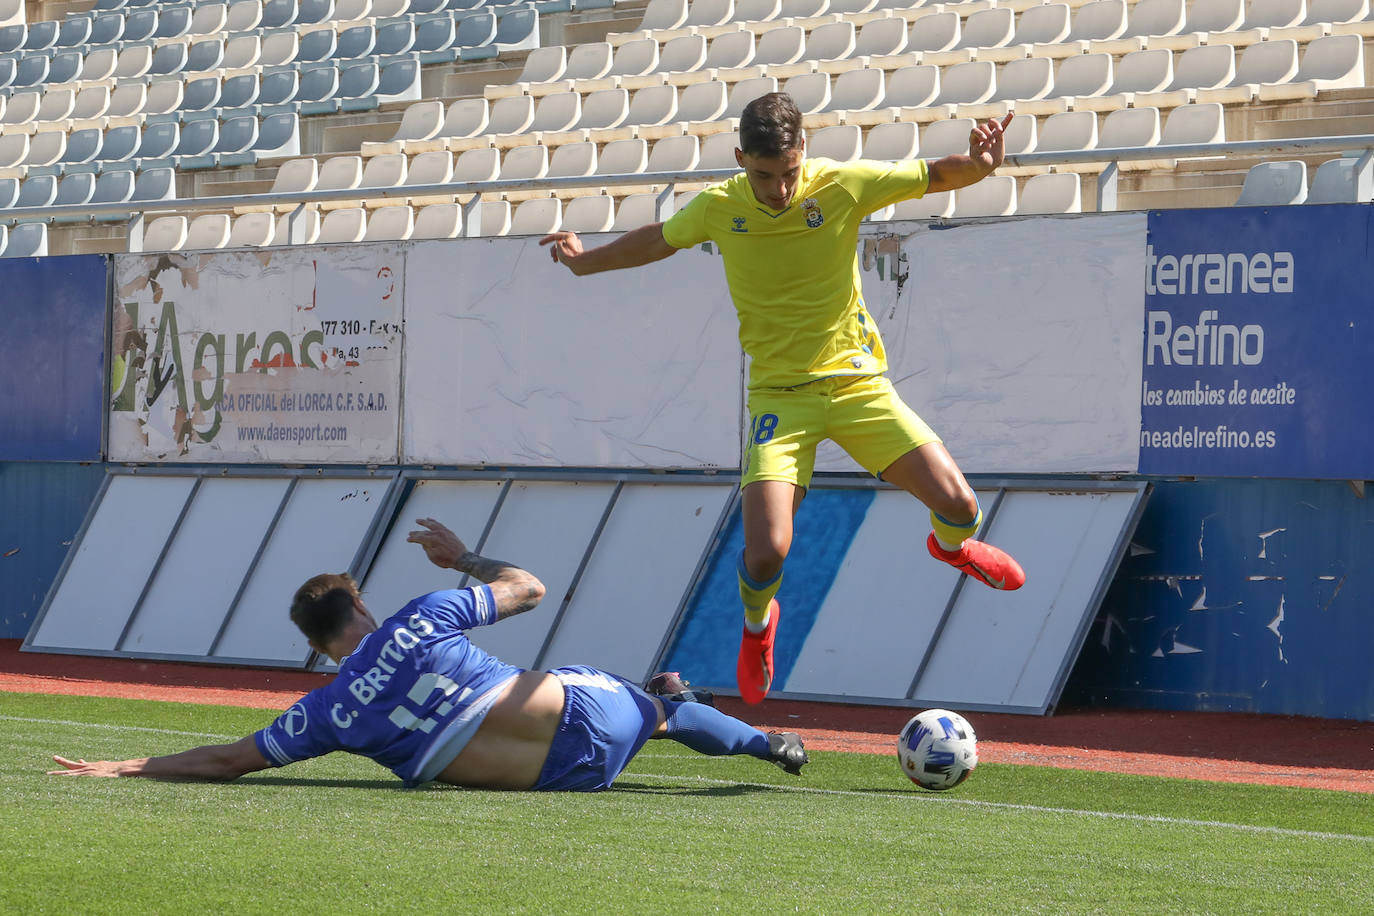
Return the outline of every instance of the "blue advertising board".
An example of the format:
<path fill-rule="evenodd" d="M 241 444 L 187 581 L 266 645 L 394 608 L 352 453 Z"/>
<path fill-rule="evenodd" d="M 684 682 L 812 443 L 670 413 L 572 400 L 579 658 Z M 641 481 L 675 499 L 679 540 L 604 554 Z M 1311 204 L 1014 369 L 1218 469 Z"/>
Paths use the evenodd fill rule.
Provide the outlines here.
<path fill-rule="evenodd" d="M 100 461 L 105 367 L 105 329 L 107 305 L 107 259 L 100 254 L 0 260 L 0 286 L 6 293 L 0 300 L 0 402 L 0 461 Z"/>
<path fill-rule="evenodd" d="M 1370 293 L 1374 288 L 1374 261 L 1370 255 L 1372 207 L 1360 205 L 1165 211 L 1150 213 L 1147 242 L 1140 473 L 1158 475 L 1335 479 L 1374 479 L 1374 324 Z"/>

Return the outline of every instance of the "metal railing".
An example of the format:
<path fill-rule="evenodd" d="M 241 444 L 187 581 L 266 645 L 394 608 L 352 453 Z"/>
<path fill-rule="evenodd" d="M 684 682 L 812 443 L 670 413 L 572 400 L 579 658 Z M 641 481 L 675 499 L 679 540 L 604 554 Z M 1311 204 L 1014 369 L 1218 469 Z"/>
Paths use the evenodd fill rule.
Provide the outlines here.
<path fill-rule="evenodd" d="M 701 184 L 723 180 L 739 172 L 736 168 L 725 169 L 449 183 L 307 191 L 16 208 L 0 212 L 0 223 L 44 221 L 75 217 L 128 216 L 128 251 L 141 251 L 145 215 L 230 210 L 247 207 L 289 211 L 288 238 L 283 244 L 305 244 L 303 214 L 308 203 L 344 200 L 397 200 L 441 196 L 459 198 L 472 195 L 463 205 L 463 236 L 480 237 L 479 205 L 484 195 L 514 190 L 537 191 L 593 187 L 622 188 L 661 186 L 656 205 L 659 218 L 667 218 L 674 189 L 681 183 Z M 1115 211 L 1121 162 L 1168 159 L 1172 160 L 1279 154 L 1345 153 L 1359 156 L 1358 173 L 1368 183 L 1374 166 L 1374 134 L 1290 139 L 1028 153 L 1006 156 L 1005 165 L 1017 168 L 1064 165 L 1104 164 L 1097 180 L 1097 211 Z"/>

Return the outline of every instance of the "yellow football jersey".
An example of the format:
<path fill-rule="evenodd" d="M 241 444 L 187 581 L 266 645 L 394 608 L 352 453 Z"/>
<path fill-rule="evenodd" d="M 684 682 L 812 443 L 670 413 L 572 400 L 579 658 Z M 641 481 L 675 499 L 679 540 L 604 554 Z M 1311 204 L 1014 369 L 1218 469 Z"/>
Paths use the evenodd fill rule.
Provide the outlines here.
<path fill-rule="evenodd" d="M 752 359 L 750 388 L 781 388 L 831 376 L 879 374 L 887 370 L 885 354 L 877 326 L 863 305 L 857 249 L 858 228 L 865 215 L 898 201 L 924 195 L 929 179 L 926 163 L 920 159 L 896 163 L 872 161 L 839 162 L 820 158 L 804 160 L 796 193 L 788 209 L 776 213 L 758 202 L 744 173 L 707 188 L 663 225 L 663 236 L 669 245 L 681 249 L 712 240 L 723 257 L 727 283 L 739 317 L 741 346 Z"/>

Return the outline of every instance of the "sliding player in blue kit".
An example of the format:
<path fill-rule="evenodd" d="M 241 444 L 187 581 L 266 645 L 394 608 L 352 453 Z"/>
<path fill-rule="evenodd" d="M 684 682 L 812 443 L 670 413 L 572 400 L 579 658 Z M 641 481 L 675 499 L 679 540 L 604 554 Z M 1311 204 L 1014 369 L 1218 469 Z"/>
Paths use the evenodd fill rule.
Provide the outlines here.
<path fill-rule="evenodd" d="M 751 755 L 797 775 L 808 759 L 797 734 L 763 732 L 704 704 L 654 696 L 619 676 L 582 665 L 534 672 L 504 663 L 471 643 L 463 632 L 534 608 L 545 594 L 541 581 L 523 569 L 471 553 L 455 534 L 433 519 L 420 519 L 407 540 L 420 545 L 434 564 L 464 572 L 485 584 L 421 595 L 378 626 L 347 574 L 322 574 L 307 581 L 296 593 L 289 613 L 312 647 L 339 664 L 338 677 L 306 695 L 267 727 L 232 744 L 205 746 L 162 757 L 92 762 L 53 757 L 62 768 L 51 774 L 225 780 L 341 750 L 367 757 L 390 769 L 410 787 L 433 781 L 478 788 L 589 791 L 607 789 L 649 738 L 670 738 L 708 756 Z"/>

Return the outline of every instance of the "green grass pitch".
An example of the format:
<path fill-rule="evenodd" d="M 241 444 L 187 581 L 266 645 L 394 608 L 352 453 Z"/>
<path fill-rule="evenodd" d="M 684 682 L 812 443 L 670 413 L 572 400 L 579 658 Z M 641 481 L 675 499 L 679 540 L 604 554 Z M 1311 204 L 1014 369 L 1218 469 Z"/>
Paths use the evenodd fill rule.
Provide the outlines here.
<path fill-rule="evenodd" d="M 41 695 L 0 694 L 0 882 L 0 914 L 461 913 L 1042 913 L 1217 914 L 1368 913 L 1374 894 L 1374 796 L 987 764 L 951 793 L 925 793 L 903 779 L 893 757 L 818 752 L 801 779 L 749 758 L 703 758 L 667 741 L 651 742 L 610 792 L 595 794 L 502 793 L 438 787 L 409 790 L 370 761 L 340 754 L 220 785 L 47 777 L 51 755 L 123 759 L 235 739 L 269 723 L 273 714 L 261 710 Z"/>

